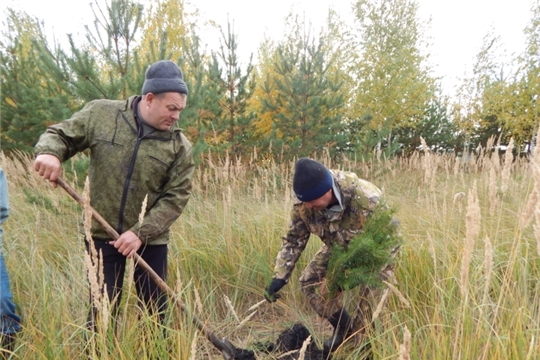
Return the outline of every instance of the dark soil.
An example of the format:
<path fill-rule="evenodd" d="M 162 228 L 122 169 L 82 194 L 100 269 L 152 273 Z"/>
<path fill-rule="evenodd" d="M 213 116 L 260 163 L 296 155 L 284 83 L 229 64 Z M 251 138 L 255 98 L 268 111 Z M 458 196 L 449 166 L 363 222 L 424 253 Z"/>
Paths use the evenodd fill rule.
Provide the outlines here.
<path fill-rule="evenodd" d="M 259 350 L 267 353 L 278 354 L 284 354 L 296 350 L 300 350 L 304 342 L 310 335 L 309 330 L 303 325 L 298 323 L 282 332 L 275 343 L 256 344 Z M 324 354 L 322 350 L 321 351 L 313 341 L 307 347 L 304 357 L 304 360 L 326 360 L 331 359 L 331 356 Z M 289 360 L 296 360 L 300 356 L 299 351 L 297 351 L 284 357 L 280 357 L 280 359 Z"/>
<path fill-rule="evenodd" d="M 238 349 L 235 349 L 234 358 L 234 360 L 256 360 L 256 358 L 253 351 L 249 350 L 241 349 L 236 348 Z"/>

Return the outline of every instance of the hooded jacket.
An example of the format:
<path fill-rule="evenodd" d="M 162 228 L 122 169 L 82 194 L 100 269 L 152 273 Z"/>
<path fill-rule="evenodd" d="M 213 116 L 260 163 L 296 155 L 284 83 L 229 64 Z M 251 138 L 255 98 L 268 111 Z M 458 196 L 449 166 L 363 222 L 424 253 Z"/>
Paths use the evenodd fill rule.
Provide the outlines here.
<path fill-rule="evenodd" d="M 35 155 L 50 154 L 59 158 L 62 163 L 79 152 L 89 149 L 90 153 L 89 176 L 91 206 L 120 234 L 128 230 L 134 231 L 144 243 L 152 245 L 168 244 L 169 238 L 169 228 L 184 210 L 191 193 L 191 184 L 194 168 L 191 145 L 176 123 L 169 131 L 157 131 L 143 136 L 139 121 L 135 116 L 133 110 L 141 96 L 133 96 L 126 100 L 97 100 L 89 102 L 82 110 L 74 114 L 70 119 L 49 127 L 39 140 L 35 148 Z M 109 241 L 110 237 L 97 222 L 93 221 L 91 230 L 93 239 Z M 142 223 L 138 222 L 146 195 L 147 206 Z"/>

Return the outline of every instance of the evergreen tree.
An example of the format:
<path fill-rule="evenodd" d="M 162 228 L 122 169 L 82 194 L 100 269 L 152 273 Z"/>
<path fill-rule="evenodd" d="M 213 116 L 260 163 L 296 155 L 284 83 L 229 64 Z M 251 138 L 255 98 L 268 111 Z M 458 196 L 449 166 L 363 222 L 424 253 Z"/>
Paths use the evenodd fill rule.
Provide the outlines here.
<path fill-rule="evenodd" d="M 271 112 L 274 116 L 271 139 L 278 149 L 283 147 L 288 157 L 312 155 L 317 152 L 328 150 L 335 154 L 336 149 L 342 150 L 344 146 L 340 109 L 344 106 L 344 99 L 339 90 L 342 84 L 336 72 L 332 72 L 332 59 L 329 54 L 324 51 L 324 43 L 322 39 L 316 40 L 298 17 L 291 15 L 289 18 L 291 31 L 287 30 L 288 35 L 284 41 L 277 45 L 276 52 L 275 73 L 268 73 L 267 77 L 262 85 L 264 92 L 262 113 Z"/>
<path fill-rule="evenodd" d="M 397 138 L 396 130 L 391 128 L 390 120 L 388 119 L 380 126 L 374 128 L 372 125 L 374 121 L 372 115 L 369 113 L 360 118 L 354 119 L 347 119 L 345 132 L 348 136 L 347 147 L 346 149 L 353 157 L 367 161 L 375 157 L 379 157 L 383 155 L 387 158 L 394 156 L 399 151 L 400 145 L 397 141 L 393 141 Z"/>
<path fill-rule="evenodd" d="M 0 79 L 1 97 L 0 147 L 3 151 L 10 152 L 15 150 L 27 152 L 31 152 L 39 136 L 47 126 L 60 120 L 69 117 L 73 110 L 71 97 L 59 86 L 46 75 L 39 72 L 37 67 L 38 59 L 36 44 L 46 48 L 47 41 L 43 33 L 42 24 L 25 13 L 7 9 L 4 29 L 0 43 L 0 61 L 2 68 Z"/>
<path fill-rule="evenodd" d="M 61 50 L 58 56 L 54 56 L 46 46 L 41 48 L 42 69 L 50 75 L 53 81 L 63 85 L 64 89 L 70 92 L 84 103 L 98 98 L 121 99 L 140 92 L 144 79 L 145 70 L 150 63 L 149 59 L 141 62 L 136 52 L 136 47 L 143 9 L 142 5 L 130 0 L 112 0 L 101 3 L 96 2 L 91 5 L 95 17 L 92 28 L 86 25 L 86 44 L 77 44 L 73 36 L 69 34 L 69 53 Z"/>
<path fill-rule="evenodd" d="M 332 298 L 338 291 L 348 291 L 360 285 L 375 288 L 383 286 L 380 272 L 386 266 L 395 262 L 395 254 L 402 242 L 394 217 L 395 210 L 389 209 L 383 204 L 379 204 L 368 217 L 362 231 L 352 238 L 350 242 L 346 245 L 337 242 L 331 246 L 331 254 L 329 258 L 326 279 L 326 283 L 328 291 L 328 297 Z"/>
<path fill-rule="evenodd" d="M 199 38 L 195 35 L 191 44 L 184 44 L 185 48 L 184 54 L 186 67 L 190 70 L 184 77 L 189 90 L 189 94 L 186 109 L 182 112 L 180 122 L 181 126 L 192 143 L 194 148 L 193 151 L 195 160 L 198 162 L 202 153 L 209 149 L 212 142 L 213 129 L 212 124 L 213 120 L 220 117 L 222 112 L 219 102 L 225 91 L 222 86 L 221 82 L 213 81 L 213 79 L 220 78 L 219 66 L 216 61 L 209 63 L 201 52 Z"/>
<path fill-rule="evenodd" d="M 427 108 L 424 115 L 419 123 L 415 126 L 408 126 L 398 127 L 395 132 L 397 140 L 400 144 L 400 153 L 406 156 L 411 154 L 421 146 L 421 137 L 425 139 L 426 143 L 430 146 L 432 151 L 437 152 L 457 152 L 462 150 L 460 146 L 463 140 L 456 124 L 452 122 L 448 108 L 448 98 L 441 95 L 434 98 Z"/>
<path fill-rule="evenodd" d="M 251 57 L 244 73 L 238 54 L 238 35 L 234 34 L 234 30 L 229 21 L 228 25 L 227 34 L 221 31 L 222 37 L 219 53 L 212 53 L 212 62 L 209 69 L 209 76 L 208 81 L 218 84 L 218 88 L 224 90 L 218 101 L 221 109 L 218 116 L 212 122 L 216 145 L 227 148 L 237 156 L 247 153 L 251 144 L 252 123 L 255 115 L 248 111 L 248 105 L 255 87 Z M 213 94 L 217 95 L 214 90 Z"/>

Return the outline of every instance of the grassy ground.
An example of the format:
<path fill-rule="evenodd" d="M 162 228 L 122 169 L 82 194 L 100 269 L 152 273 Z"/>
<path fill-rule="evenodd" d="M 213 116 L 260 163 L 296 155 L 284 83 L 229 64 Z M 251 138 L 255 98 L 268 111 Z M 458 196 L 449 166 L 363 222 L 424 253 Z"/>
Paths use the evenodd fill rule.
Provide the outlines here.
<path fill-rule="evenodd" d="M 376 320 L 376 329 L 371 338 L 375 359 L 536 359 L 540 357 L 540 244 L 540 236 L 533 231 L 540 220 L 540 211 L 534 189 L 540 187 L 540 177 L 526 161 L 481 154 L 461 163 L 455 157 L 418 154 L 408 159 L 365 162 L 345 161 L 336 165 L 322 158 L 330 167 L 352 170 L 382 188 L 390 203 L 396 206 L 405 242 L 396 272 L 396 290 L 390 294 L 388 305 Z M 319 347 L 332 329 L 309 309 L 296 281 L 301 271 L 321 245 L 317 238 L 311 240 L 280 300 L 274 304 L 263 302 L 263 290 L 271 276 L 273 262 L 286 229 L 292 200 L 291 187 L 292 163 L 280 165 L 256 161 L 246 164 L 214 159 L 197 171 L 192 198 L 185 212 L 173 226 L 168 283 L 193 314 L 220 337 L 225 337 L 238 347 L 251 348 L 255 342 L 274 341 L 281 332 L 296 322 L 306 324 Z M 4 250 L 14 295 L 24 322 L 13 359 L 85 359 L 84 324 L 88 307 L 88 288 L 85 275 L 83 241 L 76 228 L 82 210 L 61 188 L 54 189 L 35 175 L 30 158 L 0 158 L 0 164 L 8 176 L 12 212 L 5 224 Z M 190 321 L 190 316 L 173 307 L 169 311 L 166 339 L 154 321 L 138 309 L 132 281 L 127 276 L 119 326 L 115 337 L 110 330 L 97 335 L 88 351 L 93 358 L 108 359 L 217 359 L 223 358 Z M 65 176 L 82 193 L 82 180 L 76 164 L 66 166 Z M 347 343 L 335 353 L 337 359 L 359 359 L 361 354 Z M 349 305 L 354 302 L 354 296 L 345 296 Z M 257 358 L 274 358 L 257 352 Z"/>

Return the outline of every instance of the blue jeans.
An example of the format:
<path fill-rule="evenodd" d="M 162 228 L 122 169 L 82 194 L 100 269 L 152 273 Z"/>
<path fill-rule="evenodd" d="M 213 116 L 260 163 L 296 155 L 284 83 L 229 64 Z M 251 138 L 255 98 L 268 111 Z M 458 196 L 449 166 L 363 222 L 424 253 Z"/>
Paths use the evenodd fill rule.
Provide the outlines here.
<path fill-rule="evenodd" d="M 4 334 L 12 334 L 20 331 L 20 317 L 15 312 L 15 305 L 12 300 L 12 295 L 10 289 L 9 279 L 3 256 L 0 251 L 0 332 Z"/>
<path fill-rule="evenodd" d="M 18 332 L 20 329 L 20 317 L 15 314 L 15 305 L 12 300 L 12 295 L 10 289 L 8 273 L 5 264 L 2 250 L 3 240 L 3 234 L 2 223 L 8 218 L 10 209 L 9 204 L 9 198 L 7 180 L 4 172 L 2 168 L 0 168 L 0 334 L 12 334 Z"/>

